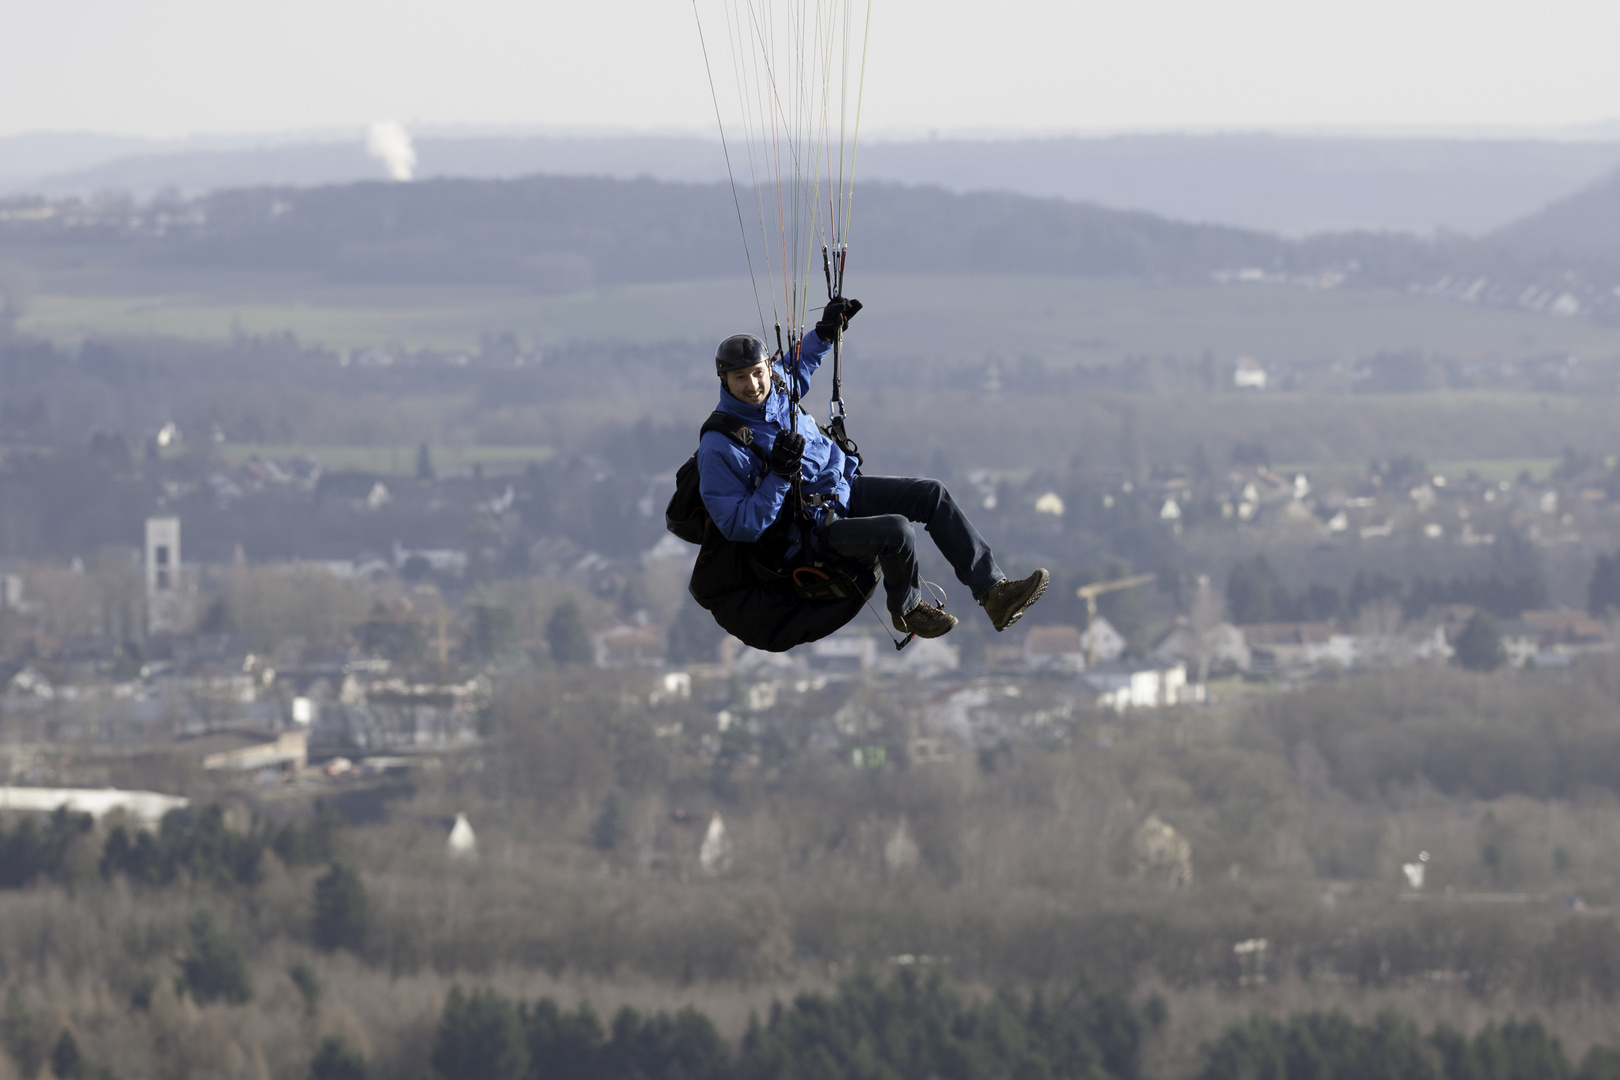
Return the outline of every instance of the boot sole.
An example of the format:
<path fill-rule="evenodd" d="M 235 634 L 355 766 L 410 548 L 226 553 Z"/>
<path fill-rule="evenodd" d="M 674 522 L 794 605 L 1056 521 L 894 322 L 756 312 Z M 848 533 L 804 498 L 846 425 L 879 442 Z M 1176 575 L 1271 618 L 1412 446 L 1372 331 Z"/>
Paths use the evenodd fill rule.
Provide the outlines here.
<path fill-rule="evenodd" d="M 928 632 L 895 623 L 895 628 L 903 633 L 912 634 L 921 639 L 933 639 L 942 637 L 953 629 L 959 624 L 959 620 L 953 618 L 949 625 L 934 632 Z"/>
<path fill-rule="evenodd" d="M 1012 611 L 1006 618 L 1004 622 L 993 624 L 996 631 L 1001 632 L 1009 628 L 1016 623 L 1029 608 L 1043 596 L 1050 583 L 1050 573 L 1044 575 L 1041 581 L 1026 601 Z"/>

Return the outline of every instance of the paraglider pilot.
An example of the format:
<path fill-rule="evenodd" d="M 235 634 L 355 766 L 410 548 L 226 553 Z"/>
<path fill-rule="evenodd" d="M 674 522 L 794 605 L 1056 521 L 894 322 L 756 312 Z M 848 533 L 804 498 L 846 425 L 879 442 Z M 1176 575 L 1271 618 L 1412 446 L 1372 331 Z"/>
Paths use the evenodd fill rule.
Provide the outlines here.
<path fill-rule="evenodd" d="M 932 479 L 857 475 L 858 460 L 847 454 L 804 413 L 795 413 L 764 341 L 747 333 L 722 340 L 714 361 L 721 384 L 719 410 L 748 424 L 758 453 L 715 430 L 701 437 L 697 455 L 702 501 L 722 535 L 735 542 L 755 543 L 788 507 L 793 478 L 799 478 L 809 535 L 795 542 L 808 542 L 816 552 L 852 559 L 877 558 L 882 568 L 889 611 L 896 629 L 925 638 L 941 637 L 957 624 L 957 618 L 922 597 L 913 523 L 921 524 L 999 632 L 1014 623 L 1046 590 L 1050 576 L 1044 568 L 1018 581 L 1007 580 L 988 545 L 941 482 Z M 814 330 L 804 335 L 797 355 L 784 358 L 784 377 L 794 379 L 798 397 L 808 392 L 810 379 L 861 305 L 856 299 L 830 299 Z"/>

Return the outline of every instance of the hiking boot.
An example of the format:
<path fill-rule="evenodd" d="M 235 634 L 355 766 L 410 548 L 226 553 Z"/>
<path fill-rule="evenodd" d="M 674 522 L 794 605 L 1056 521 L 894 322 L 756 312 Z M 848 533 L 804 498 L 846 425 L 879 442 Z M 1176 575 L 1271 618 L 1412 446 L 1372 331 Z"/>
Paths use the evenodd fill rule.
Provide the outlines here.
<path fill-rule="evenodd" d="M 959 620 L 942 609 L 926 602 L 920 603 L 905 615 L 893 615 L 893 624 L 897 630 L 923 638 L 939 638 L 956 626 Z"/>
<path fill-rule="evenodd" d="M 1039 569 L 1026 578 L 1016 581 L 1002 579 L 990 588 L 979 601 L 986 611 L 997 631 L 1003 631 L 1015 623 L 1031 605 L 1041 598 L 1050 583 L 1050 576 L 1047 570 Z"/>

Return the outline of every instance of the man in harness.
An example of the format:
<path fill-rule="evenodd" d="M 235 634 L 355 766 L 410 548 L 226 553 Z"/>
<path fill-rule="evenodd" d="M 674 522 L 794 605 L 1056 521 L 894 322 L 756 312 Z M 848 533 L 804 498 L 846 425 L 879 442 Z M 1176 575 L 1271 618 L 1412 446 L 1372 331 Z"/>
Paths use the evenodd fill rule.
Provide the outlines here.
<path fill-rule="evenodd" d="M 752 449 L 720 431 L 705 431 L 697 455 L 701 499 L 710 517 L 726 540 L 758 544 L 770 529 L 776 556 L 790 559 L 803 552 L 855 560 L 876 558 L 882 568 L 889 609 L 895 629 L 924 638 L 941 637 L 957 624 L 958 618 L 923 598 L 912 523 L 920 523 L 999 632 L 1012 625 L 1043 594 L 1050 581 L 1045 568 L 1015 582 L 1005 579 L 988 545 L 940 481 L 928 479 L 858 475 L 859 460 L 845 451 L 792 402 L 809 391 L 809 380 L 862 304 L 840 297 L 829 301 L 813 331 L 806 333 L 796 354 L 783 357 L 784 373 L 776 373 L 765 341 L 745 333 L 721 341 L 715 363 L 721 383 L 718 410 L 746 424 L 752 434 Z M 796 501 L 804 506 L 798 522 L 781 518 Z M 794 380 L 792 401 L 781 378 Z"/>

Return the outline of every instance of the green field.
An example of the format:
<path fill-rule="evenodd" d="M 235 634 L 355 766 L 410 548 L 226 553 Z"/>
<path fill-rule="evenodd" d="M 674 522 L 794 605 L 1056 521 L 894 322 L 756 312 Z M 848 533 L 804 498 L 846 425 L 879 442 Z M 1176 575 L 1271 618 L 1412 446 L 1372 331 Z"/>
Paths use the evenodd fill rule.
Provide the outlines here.
<path fill-rule="evenodd" d="M 1172 285 L 1063 277 L 863 275 L 851 270 L 851 291 L 869 303 L 851 338 L 852 357 L 923 356 L 956 361 L 1036 356 L 1050 363 L 1109 364 L 1127 356 L 1255 356 L 1265 363 L 1347 363 L 1383 350 L 1416 349 L 1474 361 L 1572 353 L 1590 359 L 1620 355 L 1620 330 L 1583 321 L 1472 307 L 1391 292 L 1310 290 L 1269 286 Z M 351 286 L 288 276 L 234 273 L 208 279 L 114 268 L 24 269 L 13 263 L 0 269 L 25 282 L 21 328 L 66 344 L 97 336 L 154 334 L 223 341 L 236 333 L 295 333 L 301 340 L 335 349 L 394 344 L 409 348 L 474 349 L 483 333 L 509 331 L 541 349 L 577 340 L 707 340 L 761 324 L 746 278 L 596 288 L 564 295 L 538 295 L 505 288 Z"/>
<path fill-rule="evenodd" d="M 1525 473 L 1538 482 L 1545 482 L 1559 462 L 1558 458 L 1520 458 L 1514 459 L 1447 461 L 1433 463 L 1434 472 L 1449 478 L 1463 478 L 1472 473 L 1487 481 L 1515 480 Z"/>
<path fill-rule="evenodd" d="M 1449 476 L 1543 476 L 1566 445 L 1614 454 L 1613 399 L 1594 378 L 1583 393 L 1465 390 L 1379 395 L 1315 390 L 1214 394 L 1167 380 L 1194 379 L 1195 366 L 1148 368 L 1143 393 L 1072 387 L 1057 395 L 1044 394 L 1030 357 L 1050 365 L 1115 365 L 1134 357 L 1212 358 L 1221 372 L 1239 355 L 1346 385 L 1356 364 L 1381 351 L 1416 350 L 1492 371 L 1507 363 L 1580 355 L 1590 373 L 1620 358 L 1620 328 L 1383 292 L 1246 285 L 1177 285 L 1079 278 L 947 275 L 861 275 L 851 270 L 851 291 L 868 303 L 849 335 L 847 397 L 861 417 L 886 416 L 892 435 L 923 460 L 940 448 L 983 466 L 1020 467 L 1051 457 L 1117 461 L 1124 404 L 1130 402 L 1149 461 L 1186 463 L 1199 444 L 1212 461 L 1224 462 L 1233 444 L 1260 436 L 1278 461 L 1318 463 L 1312 474 L 1415 453 Z M 0 256 L 0 286 L 22 297 L 21 327 L 67 346 L 97 336 L 160 335 L 221 342 L 239 334 L 295 333 L 302 342 L 340 351 L 370 346 L 476 351 L 484 334 L 509 332 L 540 351 L 543 364 L 576 342 L 671 343 L 700 367 L 716 339 L 760 325 L 749 281 L 735 278 L 592 289 L 545 296 L 506 288 L 367 286 L 236 271 L 211 277 L 110 266 L 19 264 L 13 251 Z M 414 468 L 414 430 L 393 414 L 394 401 L 359 397 L 335 409 L 290 412 L 291 439 L 316 448 L 329 465 L 408 475 Z M 574 397 L 558 398 L 499 421 L 496 441 L 559 443 L 593 422 Z M 1002 395 L 920 382 L 875 388 L 866 376 L 887 363 L 913 374 L 918 358 L 950 365 L 1001 364 Z M 600 393 L 631 415 L 663 416 L 674 406 L 701 417 L 705 394 L 605 375 Z M 449 447 L 491 437 L 467 417 L 468 400 L 415 400 L 439 426 L 417 428 L 437 444 L 440 469 L 469 467 L 474 459 Z M 487 471 L 517 469 L 546 451 L 537 447 L 481 459 Z M 382 449 L 353 449 L 360 408 Z M 284 451 L 233 447 L 232 454 Z"/>

